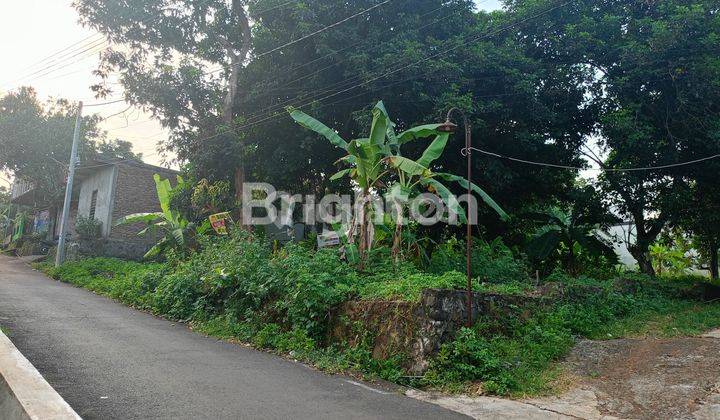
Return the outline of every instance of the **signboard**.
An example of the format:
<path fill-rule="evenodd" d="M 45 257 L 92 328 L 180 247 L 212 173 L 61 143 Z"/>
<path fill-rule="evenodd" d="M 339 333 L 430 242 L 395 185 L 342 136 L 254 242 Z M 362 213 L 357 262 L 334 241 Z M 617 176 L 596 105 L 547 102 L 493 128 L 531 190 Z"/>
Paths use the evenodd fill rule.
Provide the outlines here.
<path fill-rule="evenodd" d="M 222 235 L 228 235 L 228 222 L 232 221 L 230 212 L 224 212 L 215 214 L 209 216 L 209 220 L 213 229 L 214 229 L 217 234 Z"/>
<path fill-rule="evenodd" d="M 340 237 L 336 232 L 332 231 L 326 231 L 317 237 L 318 248 L 324 248 L 329 247 L 336 246 L 340 245 Z"/>

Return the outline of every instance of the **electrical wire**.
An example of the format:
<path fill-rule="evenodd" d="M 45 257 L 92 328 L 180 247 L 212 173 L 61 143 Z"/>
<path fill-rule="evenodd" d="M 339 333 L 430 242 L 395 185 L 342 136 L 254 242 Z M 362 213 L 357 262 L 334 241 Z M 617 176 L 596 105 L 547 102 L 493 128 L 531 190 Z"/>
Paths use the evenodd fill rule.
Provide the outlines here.
<path fill-rule="evenodd" d="M 257 59 L 275 52 L 319 34 L 325 31 L 338 26 L 348 21 L 367 13 L 392 1 L 393 0 L 386 0 L 380 3 L 379 3 L 332 24 L 296 39 L 254 56 L 255 59 Z M 207 72 L 206 75 L 208 75 L 222 71 L 222 66 L 221 68 Z"/>
<path fill-rule="evenodd" d="M 542 162 L 539 162 L 515 158 L 473 147 L 461 149 L 460 154 L 465 157 L 472 155 L 473 150 L 485 155 L 508 160 L 520 163 L 532 165 L 579 171 L 623 172 L 629 172 L 652 171 L 692 165 L 703 162 L 715 159 L 720 157 L 720 153 L 710 156 L 689 161 L 672 164 L 645 167 L 623 168 L 588 168 L 555 164 Z"/>
<path fill-rule="evenodd" d="M 412 67 L 450 52 L 466 45 L 470 42 L 476 42 L 485 38 L 504 32 L 521 24 L 538 18 L 544 15 L 574 2 L 576 0 L 569 0 L 558 4 L 532 15 L 493 31 L 466 39 L 461 43 L 452 47 L 449 47 L 441 51 L 424 57 L 408 65 L 404 64 L 363 82 L 330 94 L 317 98 L 313 98 L 308 102 L 294 107 L 301 108 L 323 100 L 331 98 L 350 91 L 373 82 L 389 75 L 394 74 L 407 68 Z M 195 141 L 201 141 L 213 139 L 231 133 L 237 134 L 237 131 L 245 129 L 274 119 L 285 114 L 284 108 L 282 111 L 272 113 L 263 118 L 258 119 L 238 127 L 231 131 L 220 132 L 213 135 L 197 139 Z"/>

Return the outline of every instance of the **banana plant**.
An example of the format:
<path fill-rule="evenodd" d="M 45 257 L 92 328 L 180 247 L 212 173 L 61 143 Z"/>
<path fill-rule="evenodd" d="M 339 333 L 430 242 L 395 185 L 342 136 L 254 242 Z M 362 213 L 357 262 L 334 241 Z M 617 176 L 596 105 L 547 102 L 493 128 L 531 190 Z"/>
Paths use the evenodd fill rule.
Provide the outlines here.
<path fill-rule="evenodd" d="M 504 219 L 507 215 L 488 194 L 475 184 L 470 184 L 464 178 L 451 174 L 434 172 L 429 168 L 443 153 L 450 135 L 439 131 L 440 124 L 430 124 L 413 127 L 398 134 L 395 130 L 396 125 L 390 118 L 381 100 L 372 110 L 373 118 L 369 137 L 348 142 L 341 138 L 338 133 L 312 117 L 296 109 L 288 108 L 290 115 L 298 124 L 323 136 L 334 145 L 346 151 L 347 155 L 337 161 L 349 165 L 329 179 L 334 180 L 349 176 L 361 189 L 360 199 L 363 203 L 361 212 L 359 250 L 361 261 L 370 249 L 372 242 L 373 227 L 369 217 L 372 210 L 369 206 L 371 191 L 386 188 L 386 197 L 395 204 L 397 214 L 395 222 L 392 251 L 394 257 L 398 258 L 402 246 L 403 222 L 410 200 L 423 191 L 430 191 L 438 194 L 452 212 L 458 215 L 459 220 L 464 224 L 467 220 L 465 212 L 447 186 L 442 181 L 456 183 L 465 188 L 469 186 L 476 193 Z M 411 141 L 435 137 L 418 161 L 402 156 L 401 146 Z M 391 174 L 396 175 L 394 183 L 389 188 L 385 178 L 389 178 Z"/>
<path fill-rule="evenodd" d="M 125 216 L 115 222 L 115 226 L 128 224 L 143 223 L 147 226 L 138 233 L 139 237 L 151 233 L 162 232 L 162 238 L 145 254 L 145 258 L 151 258 L 162 254 L 170 249 L 185 250 L 190 247 L 191 237 L 196 233 L 201 233 L 207 230 L 206 223 L 199 227 L 185 218 L 176 210 L 172 209 L 170 203 L 173 189 L 169 179 L 163 179 L 156 173 L 154 179 L 161 211 L 148 213 L 138 213 Z M 185 181 L 178 175 L 178 185 L 181 186 Z"/>
<path fill-rule="evenodd" d="M 449 133 L 439 131 L 440 124 L 433 124 L 418 126 L 398 134 L 393 131 L 395 124 L 391 122 L 389 116 L 385 114 L 389 122 L 387 135 L 392 153 L 385 158 L 389 165 L 397 173 L 397 182 L 389 188 L 388 198 L 395 202 L 400 218 L 404 217 L 407 210 L 407 204 L 415 196 L 424 190 L 437 194 L 456 216 L 461 223 L 468 223 L 467 215 L 452 192 L 442 181 L 454 183 L 465 189 L 469 188 L 475 193 L 489 206 L 498 213 L 503 220 L 508 216 L 502 209 L 486 192 L 474 183 L 470 183 L 464 178 L 453 174 L 433 172 L 431 168 L 433 163 L 442 156 L 449 140 Z M 419 159 L 415 160 L 403 156 L 401 148 L 405 143 L 433 137 L 432 140 Z M 397 259 L 402 245 L 403 231 L 403 224 L 397 222 L 393 239 L 392 255 Z"/>
<path fill-rule="evenodd" d="M 323 136 L 335 146 L 348 153 L 337 162 L 349 166 L 331 176 L 330 181 L 348 177 L 357 184 L 360 190 L 358 198 L 359 214 L 353 214 L 349 230 L 347 234 L 348 242 L 355 244 L 356 226 L 359 230 L 357 244 L 357 249 L 360 259 L 361 268 L 373 243 L 374 235 L 374 227 L 372 221 L 373 214 L 372 199 L 372 193 L 384 185 L 382 180 L 387 171 L 383 160 L 389 152 L 389 145 L 386 141 L 389 121 L 386 117 L 386 112 L 381 101 L 373 110 L 373 117 L 369 137 L 346 141 L 335 131 L 316 119 L 294 108 L 288 108 L 289 114 L 298 124 Z"/>

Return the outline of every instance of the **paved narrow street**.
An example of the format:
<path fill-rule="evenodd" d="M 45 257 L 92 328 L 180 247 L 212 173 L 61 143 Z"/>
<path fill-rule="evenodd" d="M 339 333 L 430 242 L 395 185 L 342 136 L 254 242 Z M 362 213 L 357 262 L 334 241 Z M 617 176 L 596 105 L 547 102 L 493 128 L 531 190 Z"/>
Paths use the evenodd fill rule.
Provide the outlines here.
<path fill-rule="evenodd" d="M 188 330 L 184 325 L 172 323 L 132 309 L 90 292 L 51 280 L 15 259 L 0 255 L 0 324 L 17 347 L 52 385 L 83 418 L 122 419 L 211 419 L 226 418 L 331 419 L 348 418 L 419 419 L 462 418 L 459 414 L 382 389 L 361 384 L 346 377 L 325 375 L 303 365 L 250 349 L 204 337 Z"/>

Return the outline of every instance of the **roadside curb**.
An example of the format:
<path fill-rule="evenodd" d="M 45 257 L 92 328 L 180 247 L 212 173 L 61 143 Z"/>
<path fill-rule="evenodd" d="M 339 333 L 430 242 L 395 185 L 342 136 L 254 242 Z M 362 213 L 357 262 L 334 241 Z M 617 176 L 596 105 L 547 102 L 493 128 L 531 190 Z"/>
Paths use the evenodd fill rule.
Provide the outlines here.
<path fill-rule="evenodd" d="M 0 330 L 0 417 L 9 420 L 21 419 L 42 420 L 81 420 L 80 416 L 67 403 L 50 385 L 4 334 Z"/>

